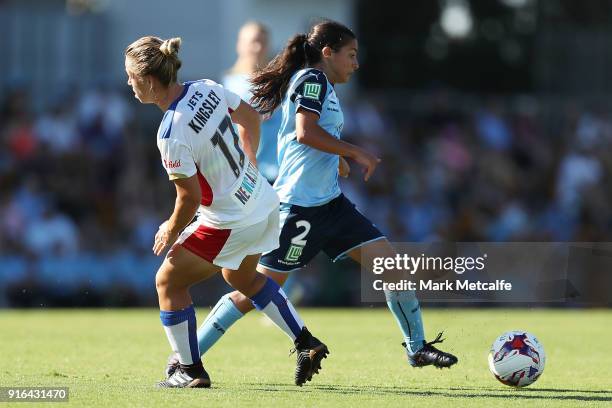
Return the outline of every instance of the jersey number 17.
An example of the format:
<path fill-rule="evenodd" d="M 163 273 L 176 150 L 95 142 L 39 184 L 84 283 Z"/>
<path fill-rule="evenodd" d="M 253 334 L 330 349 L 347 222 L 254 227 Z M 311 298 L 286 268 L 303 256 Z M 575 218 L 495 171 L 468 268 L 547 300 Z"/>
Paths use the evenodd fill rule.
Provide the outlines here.
<path fill-rule="evenodd" d="M 220 149 L 227 161 L 236 177 L 238 178 L 244 165 L 245 155 L 239 144 L 239 138 L 232 124 L 230 117 L 226 115 L 215 132 L 211 139 L 213 146 L 220 148 Z M 223 134 L 229 129 L 233 137 L 234 147 L 238 154 L 239 158 L 237 163 L 228 146 L 223 138 Z"/>

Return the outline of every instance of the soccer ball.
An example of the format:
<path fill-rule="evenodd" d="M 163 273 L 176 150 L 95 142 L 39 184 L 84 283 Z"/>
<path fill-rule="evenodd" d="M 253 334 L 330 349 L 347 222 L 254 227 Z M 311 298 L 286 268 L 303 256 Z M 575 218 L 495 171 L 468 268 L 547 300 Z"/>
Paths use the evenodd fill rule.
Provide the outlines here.
<path fill-rule="evenodd" d="M 522 331 L 511 331 L 505 333 L 497 338 L 494 342 L 491 348 L 488 359 L 490 372 L 501 382 L 506 385 L 518 387 L 528 386 L 536 381 L 544 370 L 546 357 L 545 356 L 544 348 L 534 335 L 528 332 Z"/>

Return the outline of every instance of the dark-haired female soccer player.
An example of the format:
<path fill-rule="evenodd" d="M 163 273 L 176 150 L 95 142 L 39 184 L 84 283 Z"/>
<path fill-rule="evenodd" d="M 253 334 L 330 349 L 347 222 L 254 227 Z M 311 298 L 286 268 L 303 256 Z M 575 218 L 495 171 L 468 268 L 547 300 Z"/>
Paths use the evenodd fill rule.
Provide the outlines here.
<path fill-rule="evenodd" d="M 284 50 L 253 78 L 253 102 L 262 114 L 269 114 L 280 106 L 282 110 L 282 123 L 278 136 L 279 174 L 274 186 L 281 200 L 281 222 L 280 247 L 263 255 L 257 269 L 281 285 L 287 278 L 288 274 L 303 268 L 318 252 L 323 251 L 334 261 L 346 255 L 360 263 L 362 250 L 386 256 L 394 256 L 395 251 L 383 234 L 341 193 L 338 183 L 339 164 L 345 165 L 343 157 L 354 160 L 363 167 L 366 182 L 381 160 L 358 146 L 340 140 L 343 123 L 342 109 L 334 88 L 336 84 L 346 83 L 359 66 L 357 61 L 358 45 L 355 34 L 343 25 L 333 21 L 324 21 L 314 26 L 308 34 L 300 34 L 291 38 Z M 419 303 L 413 291 L 386 293 L 387 303 L 402 331 L 409 363 L 416 367 L 431 365 L 448 368 L 457 362 L 457 358 L 436 348 L 433 344 L 441 342 L 439 335 L 433 342 L 425 342 Z M 248 298 L 238 292 L 233 292 L 221 298 L 198 331 L 200 352 L 206 352 L 232 324 L 253 308 Z"/>

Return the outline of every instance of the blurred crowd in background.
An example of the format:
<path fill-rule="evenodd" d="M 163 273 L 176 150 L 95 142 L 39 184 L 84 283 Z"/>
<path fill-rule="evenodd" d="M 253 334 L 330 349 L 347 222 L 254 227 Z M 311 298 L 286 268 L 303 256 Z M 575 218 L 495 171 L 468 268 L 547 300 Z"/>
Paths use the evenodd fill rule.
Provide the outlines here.
<path fill-rule="evenodd" d="M 169 203 L 164 203 L 164 191 L 159 191 L 167 182 L 159 172 L 154 143 L 147 144 L 144 136 L 133 128 L 135 120 L 132 101 L 119 91 L 100 89 L 61 94 L 43 113 L 33 113 L 31 95 L 18 88 L 6 93 L 1 105 L 0 120 L 0 250 L 2 257 L 1 287 L 6 288 L 9 303 L 19 303 L 19 299 L 35 304 L 79 304 L 74 295 L 83 294 L 82 302 L 96 304 L 102 302 L 136 304 L 140 302 L 137 292 L 150 286 L 159 262 L 150 252 L 150 242 Z M 99 299 L 104 291 L 104 298 L 110 293 L 111 299 Z"/>
<path fill-rule="evenodd" d="M 612 215 L 609 204 L 612 193 L 609 183 L 612 165 L 608 150 L 612 141 L 612 118 L 606 104 L 579 102 L 575 99 L 545 100 L 522 96 L 472 98 L 442 90 L 419 95 L 408 101 L 364 100 L 349 105 L 345 131 L 346 137 L 377 152 L 384 159 L 376 177 L 366 185 L 354 177 L 345 189 L 359 204 L 396 241 L 606 241 L 612 231 Z"/>
<path fill-rule="evenodd" d="M 612 235 L 611 186 L 612 161 L 608 152 L 612 141 L 612 119 L 606 105 L 597 101 L 579 102 L 575 99 L 540 99 L 523 96 L 492 97 L 461 94 L 440 87 L 405 99 L 363 93 L 342 100 L 345 117 L 343 138 L 372 150 L 383 159 L 374 177 L 366 184 L 354 162 L 349 179 L 340 181 L 345 194 L 394 241 L 606 241 Z M 107 87 L 62 93 L 44 111 L 34 111 L 31 94 L 18 86 L 0 93 L 0 305 L 27 306 L 77 305 L 86 306 L 147 305 L 155 303 L 154 273 L 161 261 L 151 253 L 154 233 L 172 210 L 174 191 L 163 172 L 154 138 L 161 113 L 138 106 L 126 88 Z M 318 261 L 298 274 L 305 288 L 304 304 L 345 305 L 359 303 L 359 279 L 345 279 L 351 266 Z M 219 293 L 228 289 L 216 280 L 201 299 L 214 301 Z"/>
<path fill-rule="evenodd" d="M 154 138 L 162 114 L 156 107 L 139 105 L 125 83 L 122 51 L 129 41 L 146 34 L 183 37 L 181 79 L 189 80 L 208 75 L 221 82 L 223 75 L 245 76 L 252 67 L 235 54 L 247 53 L 259 65 L 279 51 L 291 34 L 308 31 L 309 24 L 324 15 L 357 29 L 360 67 L 357 77 L 338 89 L 345 116 L 343 138 L 370 149 L 383 159 L 372 179 L 366 184 L 354 162 L 350 178 L 341 180 L 343 192 L 394 242 L 473 241 L 610 241 L 612 226 L 610 172 L 612 65 L 612 0 L 577 2 L 573 0 L 449 0 L 376 3 L 364 0 L 288 2 L 281 0 L 230 0 L 214 3 L 189 0 L 178 10 L 162 2 L 105 0 L 0 0 L 0 30 L 6 45 L 0 71 L 0 307 L 156 305 L 154 275 L 161 262 L 151 251 L 155 231 L 173 209 L 175 192 L 162 167 Z M 358 305 L 361 301 L 359 268 L 349 261 L 331 263 L 322 255 L 295 276 L 292 298 L 304 305 Z M 595 267 L 590 275 L 579 262 L 578 278 L 608 291 L 597 305 L 610 305 L 609 287 L 612 283 L 609 268 Z M 218 276 L 192 290 L 197 305 L 212 304 L 229 288 Z M 250 19 L 260 20 L 270 31 L 262 38 L 233 46 L 239 27 Z"/>

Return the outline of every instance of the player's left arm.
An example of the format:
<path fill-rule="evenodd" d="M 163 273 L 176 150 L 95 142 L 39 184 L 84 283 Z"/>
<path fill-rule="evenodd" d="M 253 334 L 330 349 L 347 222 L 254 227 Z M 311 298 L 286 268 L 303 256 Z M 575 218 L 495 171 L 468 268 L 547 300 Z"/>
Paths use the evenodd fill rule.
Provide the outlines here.
<path fill-rule="evenodd" d="M 307 145 L 315 149 L 328 153 L 351 158 L 363 166 L 364 180 L 368 181 L 381 160 L 370 152 L 356 145 L 337 139 L 329 133 L 318 124 L 319 116 L 315 113 L 299 107 L 296 117 L 296 139 L 298 143 Z"/>
<path fill-rule="evenodd" d="M 161 255 L 166 249 L 173 245 L 181 231 L 192 221 L 200 204 L 201 198 L 201 192 L 199 182 L 196 175 L 184 178 L 175 178 L 173 181 L 175 185 L 177 195 L 174 210 L 169 219 L 161 225 L 155 237 L 155 243 L 152 251 L 157 255 Z"/>
<path fill-rule="evenodd" d="M 258 149 L 260 138 L 260 133 L 261 117 L 258 112 L 245 102 L 241 100 L 239 106 L 231 114 L 232 121 L 238 125 L 238 132 L 245 152 L 250 161 L 257 166 L 256 155 Z"/>

